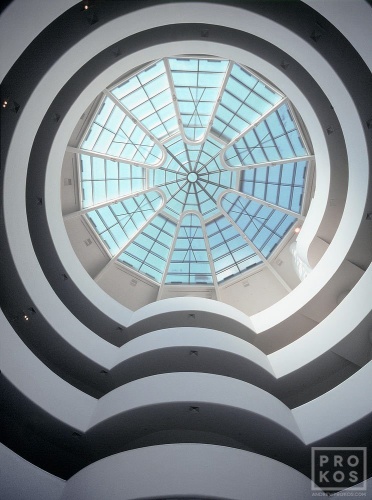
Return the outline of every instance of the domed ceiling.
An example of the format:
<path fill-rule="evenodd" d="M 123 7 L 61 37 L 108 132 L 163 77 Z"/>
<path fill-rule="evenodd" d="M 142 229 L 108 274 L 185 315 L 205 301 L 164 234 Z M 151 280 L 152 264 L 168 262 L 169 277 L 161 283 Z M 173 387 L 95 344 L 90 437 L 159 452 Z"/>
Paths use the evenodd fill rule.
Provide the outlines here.
<path fill-rule="evenodd" d="M 216 289 L 227 280 L 260 267 L 266 267 L 279 283 L 284 281 L 270 263 L 276 250 L 293 236 L 292 228 L 299 229 L 304 217 L 303 201 L 310 162 L 313 158 L 293 106 L 282 92 L 255 72 L 233 61 L 192 56 L 168 58 L 152 62 L 104 90 L 89 123 L 81 134 L 78 146 L 68 150 L 76 155 L 81 215 L 98 238 L 109 258 L 100 273 L 116 262 L 162 287 L 170 285 L 202 285 Z"/>

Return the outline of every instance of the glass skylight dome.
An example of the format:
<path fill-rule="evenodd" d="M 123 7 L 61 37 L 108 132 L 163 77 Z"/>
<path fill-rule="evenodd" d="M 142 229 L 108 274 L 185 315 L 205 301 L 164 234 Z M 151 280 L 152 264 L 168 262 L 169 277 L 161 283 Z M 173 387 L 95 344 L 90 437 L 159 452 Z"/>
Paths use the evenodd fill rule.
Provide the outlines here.
<path fill-rule="evenodd" d="M 252 71 L 234 62 L 215 58 L 177 57 L 153 62 L 104 92 L 99 106 L 78 147 L 69 149 L 78 154 L 81 204 L 82 211 L 104 246 L 111 259 L 163 286 L 176 284 L 218 286 L 224 281 L 265 265 L 280 280 L 270 262 L 273 254 L 294 225 L 304 218 L 302 203 L 308 166 L 312 156 L 291 104 L 281 92 Z"/>

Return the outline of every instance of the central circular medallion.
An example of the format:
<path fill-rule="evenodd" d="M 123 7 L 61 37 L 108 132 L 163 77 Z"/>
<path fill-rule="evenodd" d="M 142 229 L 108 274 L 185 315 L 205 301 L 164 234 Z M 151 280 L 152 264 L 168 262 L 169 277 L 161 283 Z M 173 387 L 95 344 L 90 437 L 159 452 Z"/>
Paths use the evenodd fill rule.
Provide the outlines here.
<path fill-rule="evenodd" d="M 194 172 L 190 172 L 187 176 L 187 180 L 191 183 L 195 183 L 197 181 L 198 177 L 198 175 Z"/>

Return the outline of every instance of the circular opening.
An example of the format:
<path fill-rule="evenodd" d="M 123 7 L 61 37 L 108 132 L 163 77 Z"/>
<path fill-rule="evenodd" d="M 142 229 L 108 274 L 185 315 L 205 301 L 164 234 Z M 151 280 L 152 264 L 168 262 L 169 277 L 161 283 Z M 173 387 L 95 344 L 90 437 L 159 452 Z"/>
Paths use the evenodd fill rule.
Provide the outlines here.
<path fill-rule="evenodd" d="M 198 177 L 198 175 L 194 172 L 190 172 L 187 177 L 187 180 L 191 183 L 195 183 L 197 181 Z"/>

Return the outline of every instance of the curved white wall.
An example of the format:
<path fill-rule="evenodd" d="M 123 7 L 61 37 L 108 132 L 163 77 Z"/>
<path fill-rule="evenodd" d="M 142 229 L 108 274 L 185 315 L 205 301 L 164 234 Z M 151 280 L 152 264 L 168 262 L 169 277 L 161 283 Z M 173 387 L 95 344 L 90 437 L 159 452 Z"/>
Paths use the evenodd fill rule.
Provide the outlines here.
<path fill-rule="evenodd" d="M 62 496 L 65 485 L 65 481 L 50 474 L 42 470 L 23 459 L 0 443 L 0 497 L 4 500 L 60 500 Z"/>
<path fill-rule="evenodd" d="M 61 338 L 78 353 L 109 371 L 146 351 L 193 344 L 237 354 L 238 344 L 268 332 L 274 336 L 277 326 L 296 325 L 296 316 L 336 275 L 353 243 L 365 214 L 369 176 L 369 155 L 366 125 L 343 77 L 321 53 L 310 39 L 306 40 L 268 18 L 240 9 L 219 5 L 179 3 L 150 7 L 99 26 L 66 52 L 42 78 L 23 108 L 9 150 L 5 175 L 4 212 L 7 235 L 19 274 L 38 311 Z M 191 329 L 173 337 L 170 330 L 164 330 L 159 346 L 154 345 L 157 336 L 147 333 L 118 349 L 95 335 L 68 310 L 52 289 L 41 268 L 31 242 L 24 199 L 29 155 L 40 123 L 63 84 L 86 62 L 100 50 L 121 39 L 125 25 L 127 35 L 164 23 L 195 21 L 222 25 L 252 32 L 267 39 L 300 63 L 311 73 L 333 104 L 344 134 L 350 168 L 348 193 L 342 220 L 329 249 L 309 277 L 290 295 L 268 310 L 249 318 L 228 305 L 194 299 L 172 299 L 149 305 L 133 314 L 120 306 L 91 283 L 69 246 L 58 203 L 49 204 L 59 194 L 58 158 L 63 158 L 66 143 L 79 112 L 84 110 L 95 94 L 123 72 L 123 68 L 156 56 L 161 49 L 166 53 L 181 52 L 181 42 L 150 48 L 131 55 L 94 79 L 63 119 L 52 147 L 47 175 L 47 213 L 54 239 L 63 263 L 90 301 L 118 323 L 135 330 L 146 322 L 151 325 L 151 331 L 160 330 L 166 314 L 177 318 L 191 310 L 205 315 L 206 326 L 226 332 L 196 340 L 197 331 Z M 308 445 L 353 425 L 372 412 L 372 401 L 369 395 L 371 362 L 330 391 L 291 411 L 271 394 L 245 382 L 213 374 L 177 373 L 150 376 L 115 389 L 98 400 L 75 388 L 44 365 L 22 342 L 5 317 L 1 315 L 0 360 L 2 373 L 13 386 L 41 409 L 64 424 L 83 432 L 130 410 L 196 399 L 207 404 L 235 407 L 281 424 Z M 87 467 L 68 481 L 62 498 L 145 498 L 150 495 L 209 495 L 215 498 L 306 498 L 311 495 L 308 479 L 284 465 L 264 457 L 239 450 L 186 443 L 135 450 L 106 458 Z M 290 382 L 313 362 L 329 355 L 337 344 L 370 321 L 370 292 L 372 284 L 372 270 L 370 266 L 353 289 L 333 312 L 299 340 L 267 356 L 251 345 L 244 354 L 250 363 Z M 302 256 L 306 255 L 328 202 L 329 152 L 326 146 L 324 127 L 302 93 L 282 71 L 251 53 L 234 48 L 235 58 L 243 61 L 249 55 L 250 63 L 272 77 L 306 116 L 319 163 L 324 165 L 324 183 L 319 182 L 316 193 L 317 204 L 308 218 L 311 228 L 301 234 Z M 368 63 L 372 61 L 364 41 L 370 39 L 368 19 L 372 14 L 364 2 L 352 1 L 353 16 L 348 17 L 347 1 L 336 13 L 326 2 L 306 1 L 342 29 Z M 52 1 L 35 23 L 21 31 L 16 44 L 6 54 L 2 71 L 6 72 L 35 35 L 57 15 L 74 3 Z M 28 464 L 24 466 L 24 484 L 30 483 L 30 498 L 43 491 L 42 495 L 57 499 L 62 490 L 59 479 L 37 479 L 45 476 Z M 17 0 L 2 14 L 0 26 L 6 49 L 10 26 L 25 6 L 25 1 Z M 197 53 L 204 51 L 230 57 L 231 47 L 206 40 L 203 44 L 187 42 L 188 51 Z M 10 479 L 1 485 L 9 500 L 13 500 L 9 489 L 15 480 L 11 473 L 15 457 L 1 446 L 1 456 Z"/>
<path fill-rule="evenodd" d="M 13 64 L 36 36 L 60 15 L 65 11 L 77 3 L 76 0 L 63 0 L 63 2 L 56 0 L 49 1 L 47 8 L 44 0 L 32 0 L 32 4 L 31 9 L 29 0 L 17 0 L 11 2 L 3 12 L 0 19 L 0 81 L 3 79 Z M 14 27 L 17 26 L 17 36 L 14 36 Z"/>
<path fill-rule="evenodd" d="M 103 459 L 84 469 L 69 480 L 63 493 L 62 500 L 70 500 L 79 498 L 120 500 L 175 497 L 202 497 L 225 500 L 253 500 L 304 499 L 311 498 L 310 481 L 307 477 L 280 463 L 262 456 L 240 450 L 213 446 L 192 444 L 156 446 L 145 449 L 134 450 Z M 107 478 L 104 484 L 100 478 Z"/>

